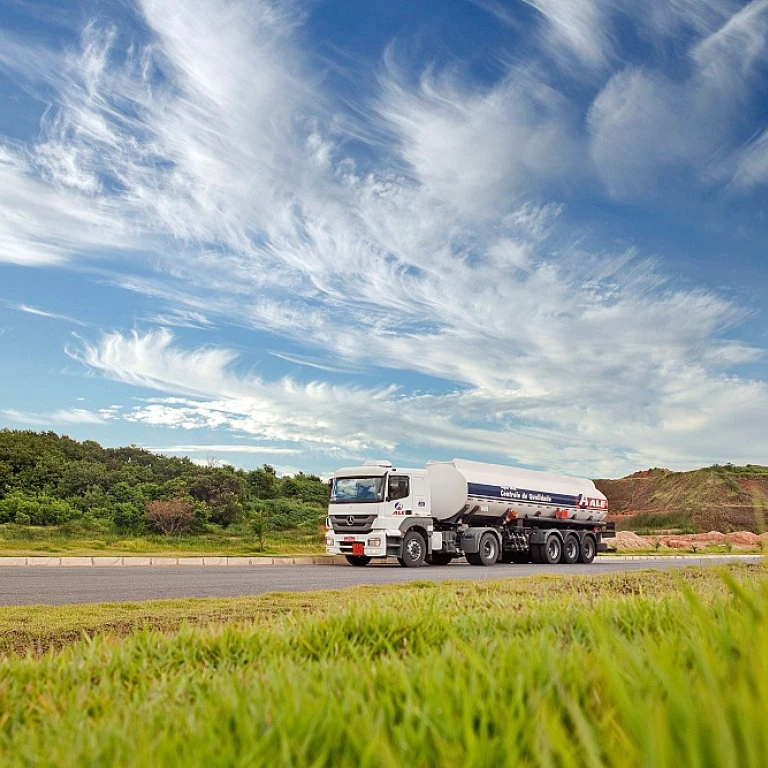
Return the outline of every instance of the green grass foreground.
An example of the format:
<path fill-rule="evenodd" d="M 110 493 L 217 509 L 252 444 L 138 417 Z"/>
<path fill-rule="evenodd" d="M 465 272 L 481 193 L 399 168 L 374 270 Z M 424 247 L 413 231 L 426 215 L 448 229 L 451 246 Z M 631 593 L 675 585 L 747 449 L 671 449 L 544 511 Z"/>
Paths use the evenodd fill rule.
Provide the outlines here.
<path fill-rule="evenodd" d="M 545 577 L 481 583 L 415 583 L 406 587 L 364 588 L 336 592 L 226 600 L 171 601 L 132 606 L 0 609 L 0 636 L 6 637 L 27 616 L 27 642 L 12 645 L 33 652 L 25 658 L 10 652 L 0 662 L 0 763 L 4 765 L 460 766 L 517 765 L 566 766 L 763 766 L 768 756 L 768 584 L 764 567 L 740 565 L 718 570 L 689 568 L 675 574 L 652 572 L 593 577 Z M 47 645 L 67 645 L 35 656 L 47 627 Z"/>

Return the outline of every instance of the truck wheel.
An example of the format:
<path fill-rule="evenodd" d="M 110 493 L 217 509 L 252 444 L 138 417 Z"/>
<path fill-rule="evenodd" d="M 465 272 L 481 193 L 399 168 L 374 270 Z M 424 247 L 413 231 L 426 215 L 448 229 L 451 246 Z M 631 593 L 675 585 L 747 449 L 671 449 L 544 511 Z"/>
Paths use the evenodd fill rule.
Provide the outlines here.
<path fill-rule="evenodd" d="M 419 567 L 424 564 L 426 555 L 426 543 L 423 536 L 420 533 L 410 530 L 405 533 L 402 543 L 402 555 L 397 558 L 401 566 L 406 567 Z"/>
<path fill-rule="evenodd" d="M 497 537 L 492 533 L 487 531 L 481 535 L 479 542 L 479 551 L 476 553 L 466 553 L 466 559 L 470 564 L 475 565 L 489 566 L 495 564 L 499 555 L 499 547 Z"/>
<path fill-rule="evenodd" d="M 574 535 L 568 535 L 565 539 L 561 558 L 561 562 L 565 564 L 572 564 L 577 562 L 580 552 L 580 544 L 578 538 Z"/>
<path fill-rule="evenodd" d="M 347 562 L 351 565 L 360 567 L 365 566 L 369 564 L 372 558 L 369 556 L 349 555 L 345 555 Z"/>
<path fill-rule="evenodd" d="M 542 564 L 544 561 L 542 552 L 545 545 L 533 544 L 530 547 L 531 560 L 533 564 Z"/>
<path fill-rule="evenodd" d="M 582 539 L 579 556 L 579 562 L 589 564 L 594 561 L 596 554 L 596 543 L 594 538 L 590 535 L 585 535 Z"/>
<path fill-rule="evenodd" d="M 540 552 L 541 562 L 547 564 L 555 564 L 559 562 L 561 558 L 563 547 L 561 539 L 555 534 L 550 534 L 547 538 L 545 544 L 541 546 Z"/>
<path fill-rule="evenodd" d="M 426 558 L 426 559 L 429 564 L 436 565 L 448 565 L 452 561 L 453 557 L 451 554 L 440 552 L 434 552 Z"/>

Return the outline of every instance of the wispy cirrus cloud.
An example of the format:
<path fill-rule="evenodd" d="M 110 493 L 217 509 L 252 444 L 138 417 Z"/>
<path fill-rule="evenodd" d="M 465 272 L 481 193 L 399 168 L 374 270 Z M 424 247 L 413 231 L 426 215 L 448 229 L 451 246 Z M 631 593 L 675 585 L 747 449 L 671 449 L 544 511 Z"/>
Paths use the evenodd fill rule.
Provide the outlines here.
<path fill-rule="evenodd" d="M 689 72 L 686 76 L 672 75 L 660 68 L 628 67 L 616 72 L 596 97 L 589 111 L 590 151 L 596 168 L 612 194 L 620 199 L 657 193 L 660 180 L 666 175 L 687 171 L 706 183 L 734 180 L 737 185 L 760 182 L 760 140 L 748 139 L 755 118 L 748 106 L 765 87 L 765 76 L 761 64 L 768 60 L 768 1 L 756 0 L 725 17 L 720 26 L 698 40 L 688 51 Z"/>
<path fill-rule="evenodd" d="M 460 446 L 464 452 L 489 453 L 534 465 L 556 465 L 574 472 L 599 470 L 611 474 L 626 466 L 660 462 L 684 466 L 700 457 L 713 462 L 724 453 L 742 461 L 767 444 L 762 423 L 755 415 L 768 405 L 768 389 L 763 382 L 742 381 L 707 368 L 694 352 L 688 360 L 677 351 L 679 337 L 663 343 L 669 322 L 679 322 L 694 309 L 699 320 L 709 311 L 711 323 L 722 322 L 723 305 L 711 304 L 707 296 L 699 296 L 700 307 L 693 307 L 683 295 L 670 295 L 665 306 L 657 305 L 640 319 L 635 344 L 625 330 L 620 336 L 628 347 L 595 357 L 575 343 L 548 338 L 549 349 L 519 354 L 515 365 L 489 378 L 475 370 L 473 385 L 440 394 L 411 392 L 392 387 L 373 389 L 285 379 L 273 382 L 236 372 L 237 357 L 231 351 L 208 348 L 180 350 L 169 332 L 153 332 L 145 336 L 112 334 L 85 348 L 80 359 L 111 378 L 132 381 L 175 396 L 152 398 L 128 411 L 123 417 L 143 424 L 188 429 L 221 428 L 303 450 L 358 456 L 375 451 L 390 453 L 411 444 L 438 451 Z M 445 370 L 445 358 L 465 359 L 476 340 L 445 338 L 432 348 L 415 340 L 411 353 L 418 351 L 435 372 Z M 635 308 L 610 308 L 605 319 L 590 311 L 580 321 L 575 314 L 562 320 L 572 325 L 575 340 L 581 322 L 620 327 Z M 654 357 L 648 358 L 640 326 L 652 322 L 651 313 L 657 313 Z M 751 356 L 752 351 L 725 346 L 726 355 Z M 194 393 L 189 390 L 188 370 L 198 371 Z M 570 370 L 567 382 L 552 376 L 561 370 Z M 691 346 L 700 332 L 690 320 Z M 506 350 L 484 350 L 495 361 Z M 636 356 L 634 367 L 627 368 L 627 357 Z"/>
<path fill-rule="evenodd" d="M 224 453 L 282 455 L 296 455 L 302 453 L 298 449 L 246 444 L 193 445 L 155 446 L 145 448 L 151 452 L 174 454 L 187 454 L 204 453 L 211 454 Z"/>
<path fill-rule="evenodd" d="M 42 427 L 50 429 L 55 426 L 77 424 L 101 425 L 106 423 L 112 417 L 112 413 L 108 411 L 91 411 L 79 408 L 71 408 L 48 412 L 37 412 L 21 411 L 14 409 L 0 409 L 0 415 L 12 422 L 25 425 Z"/>
<path fill-rule="evenodd" d="M 10 308 L 21 312 L 49 319 L 59 320 L 74 324 L 83 327 L 88 327 L 89 324 L 78 319 L 62 314 L 54 313 L 25 304 L 10 305 Z"/>

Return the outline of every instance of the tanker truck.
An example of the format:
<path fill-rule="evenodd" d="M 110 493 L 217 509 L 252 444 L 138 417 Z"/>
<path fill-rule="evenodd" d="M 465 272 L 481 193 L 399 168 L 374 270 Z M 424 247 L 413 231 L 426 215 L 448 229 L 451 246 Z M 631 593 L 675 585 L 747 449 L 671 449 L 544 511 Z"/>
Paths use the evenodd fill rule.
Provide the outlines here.
<path fill-rule="evenodd" d="M 426 564 L 445 565 L 462 556 L 472 565 L 489 566 L 495 563 L 592 563 L 597 553 L 608 548 L 603 539 L 614 535 L 615 526 L 605 523 L 609 503 L 591 480 L 458 459 L 446 462 L 429 462 L 424 469 L 400 469 L 385 461 L 370 461 L 361 466 L 338 469 L 329 482 L 330 494 L 326 541 L 326 553 L 345 556 L 350 565 L 364 566 L 376 558 L 395 557 L 403 567 L 418 567 Z"/>

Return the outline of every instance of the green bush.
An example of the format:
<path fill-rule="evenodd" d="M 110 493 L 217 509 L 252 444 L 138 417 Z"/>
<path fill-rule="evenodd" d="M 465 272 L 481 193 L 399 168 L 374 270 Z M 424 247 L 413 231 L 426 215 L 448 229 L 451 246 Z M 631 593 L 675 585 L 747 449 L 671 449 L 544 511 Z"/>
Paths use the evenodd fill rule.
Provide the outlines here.
<path fill-rule="evenodd" d="M 181 500 L 192 505 L 194 517 L 194 533 L 223 532 L 250 537 L 251 533 L 246 517 L 246 509 L 251 502 L 275 501 L 266 511 L 271 519 L 269 530 L 286 531 L 298 526 L 313 525 L 324 516 L 327 502 L 327 485 L 314 475 L 299 473 L 294 477 L 278 477 L 274 468 L 267 465 L 251 471 L 237 470 L 229 465 L 201 467 L 184 458 L 156 455 L 138 447 L 104 448 L 94 441 L 81 442 L 53 433 L 0 429 L 0 524 L 29 519 L 30 525 L 61 525 L 85 518 L 84 529 L 114 530 L 122 534 L 141 534 L 145 533 L 144 508 L 149 502 Z"/>
<path fill-rule="evenodd" d="M 60 525 L 78 517 L 81 513 L 66 501 L 42 494 L 34 496 L 17 491 L 0 500 L 0 523 L 15 522 L 18 515 L 23 519 L 28 519 L 31 525 L 43 526 Z"/>
<path fill-rule="evenodd" d="M 145 526 L 144 510 L 142 506 L 128 502 L 118 502 L 112 504 L 110 507 L 115 528 L 119 531 L 127 533 L 139 533 L 143 531 Z"/>
<path fill-rule="evenodd" d="M 251 502 L 251 511 L 253 515 L 262 515 L 267 529 L 271 531 L 285 531 L 302 527 L 309 527 L 314 528 L 322 523 L 327 513 L 326 508 L 316 504 L 311 504 L 289 499 L 268 499 Z"/>
<path fill-rule="evenodd" d="M 642 513 L 634 515 L 626 524 L 626 529 L 637 532 L 652 532 L 660 530 L 678 530 L 682 533 L 693 533 L 694 529 L 691 514 L 674 512 L 663 514 L 654 514 Z"/>

